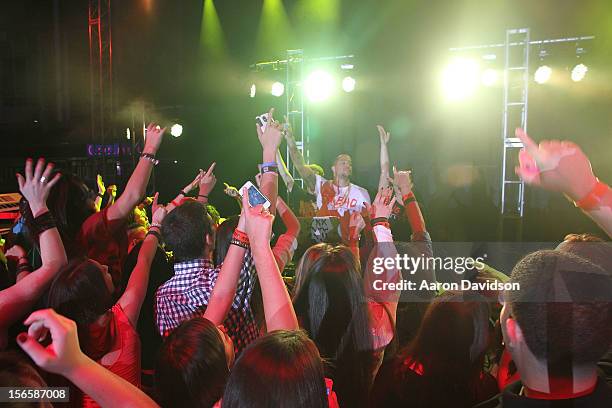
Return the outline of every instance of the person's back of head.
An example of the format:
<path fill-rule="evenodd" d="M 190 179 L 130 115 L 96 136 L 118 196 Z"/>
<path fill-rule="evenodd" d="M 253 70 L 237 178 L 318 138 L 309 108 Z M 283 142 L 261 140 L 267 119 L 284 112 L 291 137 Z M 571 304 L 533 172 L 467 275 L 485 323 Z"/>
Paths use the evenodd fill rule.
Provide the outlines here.
<path fill-rule="evenodd" d="M 184 200 L 182 204 L 169 213 L 164 219 L 162 225 L 162 234 L 165 242 L 169 250 L 173 252 L 175 261 L 180 262 L 204 257 L 214 249 L 215 232 L 212 220 L 207 213 L 205 205 L 194 200 Z"/>
<path fill-rule="evenodd" d="M 101 356 L 91 355 L 87 347 L 89 331 L 88 327 L 113 306 L 113 291 L 112 280 L 106 267 L 93 260 L 86 258 L 77 258 L 72 260 L 60 271 L 51 284 L 47 297 L 47 307 L 54 309 L 58 313 L 75 321 L 79 330 L 79 336 L 84 352 L 94 359 Z"/>
<path fill-rule="evenodd" d="M 13 351 L 7 351 L 5 352 L 0 352 L 0 387 L 21 388 L 21 387 L 34 388 L 43 388 L 48 386 L 35 368 L 31 365 L 25 357 Z M 1 406 L 6 407 L 52 407 L 50 403 L 41 402 L 37 404 L 33 402 L 28 404 L 19 402 L 11 403 L 7 401 Z"/>
<path fill-rule="evenodd" d="M 302 331 L 289 331 L 282 330 L 269 333 L 250 344 L 238 359 L 231 372 L 224 392 L 222 404 L 223 408 L 259 408 L 268 407 L 291 408 L 328 408 L 328 401 L 322 360 L 314 343 Z"/>
<path fill-rule="evenodd" d="M 340 404 L 349 405 L 359 400 L 365 400 L 372 378 L 372 371 L 374 366 L 373 341 L 370 326 L 368 303 L 366 299 L 357 261 L 353 253 L 345 246 L 333 246 L 326 244 L 317 244 L 307 250 L 300 261 L 296 270 L 296 285 L 293 300 L 295 310 L 301 325 L 315 342 L 323 358 L 332 360 L 334 368 L 333 376 Z"/>
<path fill-rule="evenodd" d="M 489 339 L 489 306 L 483 299 L 469 293 L 448 291 L 435 298 L 428 307 L 415 337 L 398 356 L 396 363 L 400 372 L 397 377 L 398 381 L 414 379 L 412 372 L 418 373 L 418 395 L 406 396 L 410 399 L 414 399 L 416 406 L 432 406 L 449 404 L 452 400 L 459 406 L 475 404 L 478 384 L 482 377 L 484 357 Z"/>
<path fill-rule="evenodd" d="M 520 284 L 520 290 L 504 292 L 505 301 L 501 317 L 504 338 L 524 382 L 539 381 L 563 381 L 576 384 L 588 377 L 594 377 L 596 363 L 612 344 L 612 273 L 581 257 L 560 250 L 543 250 L 528 255 L 517 263 L 511 274 L 511 282 Z M 548 373 L 548 379 L 540 379 L 542 370 Z"/>
<path fill-rule="evenodd" d="M 564 241 L 559 244 L 556 249 L 579 256 L 601 267 L 610 273 L 612 273 L 612 243 L 608 242 L 593 234 L 584 233 L 582 234 L 569 234 L 565 236 Z"/>
<path fill-rule="evenodd" d="M 231 363 L 228 359 L 226 347 L 218 328 L 211 322 L 204 318 L 197 317 L 186 321 L 173 331 L 163 344 L 158 356 L 155 373 L 156 387 L 163 407 L 212 407 L 222 396 Z"/>

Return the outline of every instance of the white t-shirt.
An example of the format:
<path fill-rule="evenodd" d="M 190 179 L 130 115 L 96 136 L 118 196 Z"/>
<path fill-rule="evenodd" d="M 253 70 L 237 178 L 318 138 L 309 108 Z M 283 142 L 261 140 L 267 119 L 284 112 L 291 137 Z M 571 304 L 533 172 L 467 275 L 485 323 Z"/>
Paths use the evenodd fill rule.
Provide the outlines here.
<path fill-rule="evenodd" d="M 349 186 L 339 187 L 337 185 L 333 185 L 335 196 L 332 202 L 328 204 L 328 210 L 337 210 L 341 217 L 347 209 L 351 212 L 355 211 L 362 212 L 364 202 L 371 203 L 369 194 L 366 189 L 351 183 Z M 319 209 L 323 206 L 322 188 L 323 184 L 329 181 L 318 175 L 316 175 L 315 191 L 317 208 Z"/>

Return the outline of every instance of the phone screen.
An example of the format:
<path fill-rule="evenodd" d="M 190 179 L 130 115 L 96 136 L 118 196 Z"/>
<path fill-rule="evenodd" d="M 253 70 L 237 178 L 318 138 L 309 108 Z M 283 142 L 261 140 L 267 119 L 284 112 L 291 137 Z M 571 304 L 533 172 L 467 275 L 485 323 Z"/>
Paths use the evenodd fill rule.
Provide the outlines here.
<path fill-rule="evenodd" d="M 249 204 L 253 207 L 264 203 L 267 202 L 267 198 L 254 186 L 250 186 L 248 189 L 248 196 Z"/>

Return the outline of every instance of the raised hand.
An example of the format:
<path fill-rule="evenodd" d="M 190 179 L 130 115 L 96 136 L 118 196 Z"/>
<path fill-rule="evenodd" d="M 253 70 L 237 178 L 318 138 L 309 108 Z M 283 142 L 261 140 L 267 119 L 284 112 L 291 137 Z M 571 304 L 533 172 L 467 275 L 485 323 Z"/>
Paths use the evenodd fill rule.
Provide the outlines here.
<path fill-rule="evenodd" d="M 145 146 L 142 153 L 156 154 L 162 142 L 164 133 L 167 128 L 161 128 L 158 124 L 150 123 L 146 129 L 146 135 Z"/>
<path fill-rule="evenodd" d="M 393 206 L 396 201 L 396 197 L 393 197 L 393 189 L 390 187 L 384 187 L 380 188 L 370 208 L 370 214 L 372 219 L 377 218 L 388 218 L 392 212 Z"/>
<path fill-rule="evenodd" d="M 199 194 L 204 195 L 208 195 L 213 189 L 217 181 L 215 176 L 213 172 L 217 162 L 213 162 L 205 173 L 203 173 L 199 181 L 200 190 Z"/>
<path fill-rule="evenodd" d="M 394 165 L 393 168 L 393 178 L 389 177 L 389 182 L 392 184 L 397 197 L 399 192 L 399 198 L 412 192 L 413 184 L 411 177 L 411 171 L 406 171 L 402 170 L 398 171 Z"/>
<path fill-rule="evenodd" d="M 244 227 L 249 239 L 251 245 L 255 244 L 266 243 L 269 245 L 274 217 L 271 213 L 260 204 L 254 207 L 251 207 L 248 201 L 248 192 L 245 187 L 242 192 L 242 209 L 244 216 L 245 225 Z"/>
<path fill-rule="evenodd" d="M 28 257 L 27 256 L 27 254 L 24 248 L 19 245 L 14 245 L 6 251 L 5 254 L 7 258 L 16 258 L 17 261 L 22 258 Z"/>
<path fill-rule="evenodd" d="M 256 124 L 258 137 L 264 151 L 273 151 L 275 154 L 282 139 L 283 127 L 279 122 L 274 120 L 273 116 L 274 108 L 271 108 L 268 113 L 268 123 L 265 130 L 263 133 L 259 124 Z"/>
<path fill-rule="evenodd" d="M 390 132 L 386 132 L 383 126 L 381 125 L 377 125 L 377 127 L 379 134 L 381 144 L 386 144 L 389 142 L 390 138 Z"/>
<path fill-rule="evenodd" d="M 86 358 L 80 350 L 77 331 L 77 327 L 74 321 L 57 314 L 54 310 L 50 309 L 35 311 L 25 320 L 24 324 L 31 327 L 27 334 L 22 332 L 17 338 L 17 342 L 20 346 L 32 359 L 39 367 L 51 372 L 64 375 L 72 369 L 82 363 Z M 50 332 L 52 343 L 45 347 L 37 341 L 47 329 Z"/>
<path fill-rule="evenodd" d="M 106 191 L 110 193 L 110 194 L 113 198 L 116 197 L 117 190 L 117 186 L 114 184 L 112 184 L 107 187 Z"/>
<path fill-rule="evenodd" d="M 526 183 L 536 185 L 547 190 L 564 192 L 573 200 L 577 201 L 583 198 L 593 189 L 597 182 L 596 178 L 593 173 L 589 159 L 575 143 L 567 141 L 542 141 L 538 146 L 520 127 L 516 132 L 516 136 L 522 141 L 525 147 L 519 152 L 519 166 L 514 170 Z"/>
<path fill-rule="evenodd" d="M 224 192 L 225 194 L 233 198 L 238 198 L 240 195 L 237 188 L 228 184 L 224 182 L 224 187 L 225 185 Z"/>
<path fill-rule="evenodd" d="M 105 194 L 107 190 L 104 183 L 102 176 L 99 174 L 98 173 L 96 179 L 98 190 L 99 195 L 103 195 Z"/>
<path fill-rule="evenodd" d="M 53 163 L 48 163 L 45 167 L 45 160 L 41 157 L 37 162 L 35 169 L 33 169 L 32 159 L 27 159 L 25 166 L 25 178 L 19 173 L 16 175 L 20 190 L 22 194 L 28 202 L 31 210 L 34 216 L 46 208 L 46 201 L 53 186 L 57 183 L 61 176 L 58 172 L 50 181 L 49 178 L 54 167 Z"/>
<path fill-rule="evenodd" d="M 152 223 L 156 225 L 161 225 L 163 221 L 163 220 L 167 214 L 167 209 L 162 205 L 158 204 L 158 198 L 159 194 L 157 191 L 154 196 L 151 210 L 152 212 Z"/>
<path fill-rule="evenodd" d="M 188 194 L 194 189 L 198 186 L 201 179 L 204 174 L 204 172 L 201 168 L 198 173 L 194 179 L 189 184 L 184 187 L 182 191 Z"/>

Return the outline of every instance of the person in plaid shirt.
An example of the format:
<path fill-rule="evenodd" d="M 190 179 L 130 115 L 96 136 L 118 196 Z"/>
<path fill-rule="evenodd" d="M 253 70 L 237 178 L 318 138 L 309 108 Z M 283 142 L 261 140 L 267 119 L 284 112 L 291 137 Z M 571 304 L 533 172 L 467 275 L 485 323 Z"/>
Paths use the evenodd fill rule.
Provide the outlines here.
<path fill-rule="evenodd" d="M 158 288 L 156 295 L 155 320 L 160 334 L 165 338 L 183 322 L 197 316 L 202 316 L 207 308 L 221 268 L 215 268 L 212 261 L 215 231 L 213 224 L 204 204 L 193 200 L 187 200 L 175 209 L 163 220 L 162 233 L 167 246 L 174 252 L 174 276 Z M 244 256 L 235 295 L 224 323 L 238 353 L 258 336 L 258 331 L 250 305 L 250 301 L 256 277 L 251 254 L 247 251 Z"/>

